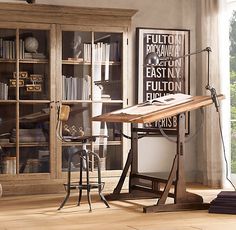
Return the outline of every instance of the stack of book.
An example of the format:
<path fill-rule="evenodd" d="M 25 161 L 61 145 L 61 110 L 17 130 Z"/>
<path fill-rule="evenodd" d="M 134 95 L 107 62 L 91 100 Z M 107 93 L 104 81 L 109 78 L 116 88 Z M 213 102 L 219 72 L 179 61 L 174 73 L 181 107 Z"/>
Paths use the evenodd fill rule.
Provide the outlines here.
<path fill-rule="evenodd" d="M 63 100 L 88 100 L 90 99 L 91 91 L 91 77 L 87 75 L 84 77 L 67 77 L 63 75 L 62 78 L 62 86 Z"/>
<path fill-rule="evenodd" d="M 0 82 L 0 100 L 7 100 L 8 98 L 8 85 L 4 83 Z"/>
<path fill-rule="evenodd" d="M 215 199 L 211 202 L 209 210 L 209 213 L 215 213 L 232 214 L 236 214 L 236 191 L 223 191 L 219 193 Z"/>
<path fill-rule="evenodd" d="M 38 128 L 36 129 L 20 129 L 19 132 L 19 141 L 24 143 L 37 142 L 46 142 L 46 138 L 44 134 L 42 129 Z M 13 129 L 11 134 L 10 141 L 14 143 L 16 142 L 16 131 L 17 130 Z"/>
<path fill-rule="evenodd" d="M 14 59 L 16 58 L 15 45 L 15 41 L 13 40 L 5 40 L 2 38 L 0 38 L 0 58 L 7 59 Z"/>

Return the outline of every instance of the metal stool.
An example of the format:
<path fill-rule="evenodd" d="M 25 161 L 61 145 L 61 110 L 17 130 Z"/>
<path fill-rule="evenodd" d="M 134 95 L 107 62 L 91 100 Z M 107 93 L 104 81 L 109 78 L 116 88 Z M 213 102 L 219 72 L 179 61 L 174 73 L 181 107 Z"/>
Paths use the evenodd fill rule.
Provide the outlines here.
<path fill-rule="evenodd" d="M 82 195 L 82 190 L 87 190 L 87 197 L 89 205 L 90 211 L 92 211 L 91 205 L 91 201 L 90 190 L 93 189 L 97 188 L 98 190 L 99 195 L 101 199 L 107 207 L 109 209 L 109 205 L 107 201 L 102 193 L 105 183 L 101 181 L 101 164 L 99 155 L 97 153 L 89 151 L 87 148 L 87 144 L 91 141 L 95 141 L 97 136 L 80 136 L 76 137 L 67 137 L 72 141 L 77 142 L 81 142 L 82 144 L 82 150 L 72 153 L 69 154 L 68 163 L 68 170 L 67 183 L 64 184 L 65 189 L 67 193 L 66 196 L 58 209 L 59 210 L 64 206 L 68 199 L 69 198 L 71 189 L 78 189 L 79 191 L 78 204 L 79 207 Z M 73 156 L 77 154 L 79 154 L 80 158 L 80 175 L 79 182 L 71 182 L 71 165 Z M 97 164 L 98 178 L 96 182 L 94 182 L 90 181 L 89 170 L 89 156 L 92 155 L 97 159 Z M 83 169 L 85 169 L 86 175 L 86 182 L 83 182 L 82 178 L 83 176 Z"/>

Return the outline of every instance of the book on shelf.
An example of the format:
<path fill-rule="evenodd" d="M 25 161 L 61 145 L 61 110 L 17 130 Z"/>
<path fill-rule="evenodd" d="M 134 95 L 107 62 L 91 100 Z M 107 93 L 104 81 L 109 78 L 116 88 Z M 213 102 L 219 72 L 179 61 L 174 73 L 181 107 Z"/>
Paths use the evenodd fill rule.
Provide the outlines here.
<path fill-rule="evenodd" d="M 23 60 L 24 59 L 45 59 L 46 58 L 45 54 L 41 53 L 36 53 L 24 52 Z"/>
<path fill-rule="evenodd" d="M 19 141 L 22 142 L 26 143 L 35 142 L 46 142 L 46 138 L 42 129 L 40 128 L 36 128 L 38 129 L 19 129 Z M 13 129 L 11 134 L 10 141 L 14 143 L 16 142 L 16 129 Z"/>
<path fill-rule="evenodd" d="M 4 59 L 10 59 L 8 60 L 16 59 L 15 44 L 15 40 L 5 40 L 2 38 L 0 38 L 0 57 Z"/>
<path fill-rule="evenodd" d="M 105 78 L 104 76 L 105 80 L 109 80 L 109 66 L 110 52 L 110 44 L 105 44 Z"/>
<path fill-rule="evenodd" d="M 0 100 L 7 100 L 8 98 L 8 85 L 5 83 L 0 82 Z"/>
<path fill-rule="evenodd" d="M 68 77 L 64 75 L 62 77 L 62 94 L 63 100 L 88 100 L 90 99 L 91 91 L 91 77 L 87 75 L 83 77 L 71 77 L 73 76 Z"/>
<path fill-rule="evenodd" d="M 92 45 L 89 43 L 84 43 L 83 48 L 83 56 L 84 62 L 89 62 L 90 64 L 91 60 L 91 56 L 92 52 L 91 51 Z"/>
<path fill-rule="evenodd" d="M 25 51 L 23 50 L 25 50 L 25 46 L 24 41 L 25 40 L 21 39 L 19 41 L 19 57 L 20 59 L 24 59 L 25 55 Z"/>

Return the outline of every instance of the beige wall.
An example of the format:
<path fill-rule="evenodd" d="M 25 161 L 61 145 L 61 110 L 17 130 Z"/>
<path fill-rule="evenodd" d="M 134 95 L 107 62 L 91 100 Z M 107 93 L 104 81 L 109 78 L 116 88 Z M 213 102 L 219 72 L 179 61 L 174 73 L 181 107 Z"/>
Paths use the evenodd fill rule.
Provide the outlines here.
<path fill-rule="evenodd" d="M 135 57 L 136 53 L 135 46 L 135 33 L 136 27 L 162 28 L 183 29 L 190 29 L 190 47 L 191 51 L 194 51 L 196 46 L 195 32 L 196 22 L 196 8 L 197 0 L 65 0 L 36 0 L 37 3 L 44 4 L 78 6 L 112 8 L 126 8 L 138 10 L 138 13 L 133 17 L 131 31 L 132 35 L 132 39 L 130 47 L 130 53 L 129 58 L 130 62 L 129 77 L 133 83 L 133 87 L 129 90 L 132 103 L 134 103 L 134 97 L 137 84 L 135 76 Z M 169 171 L 175 151 L 175 145 L 169 142 L 165 139 L 161 137 L 153 137 L 151 138 L 145 138 L 140 141 L 140 171 L 153 171 L 157 169 L 161 171 Z M 190 178 L 194 177 L 194 173 L 196 169 L 196 141 L 194 139 L 186 144 L 186 170 Z M 190 91 L 192 95 L 195 95 L 196 76 L 195 57 L 191 57 L 190 72 Z M 195 114 L 191 114 L 191 133 L 194 133 L 194 118 Z M 158 153 L 153 150 L 158 148 Z M 147 145 L 150 148 L 147 150 Z"/>

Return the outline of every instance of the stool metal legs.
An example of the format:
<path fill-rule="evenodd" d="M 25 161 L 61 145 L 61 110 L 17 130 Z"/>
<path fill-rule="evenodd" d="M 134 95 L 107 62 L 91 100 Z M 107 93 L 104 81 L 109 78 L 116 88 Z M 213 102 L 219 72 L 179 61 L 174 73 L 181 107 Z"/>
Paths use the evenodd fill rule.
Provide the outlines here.
<path fill-rule="evenodd" d="M 90 192 L 92 188 L 98 188 L 98 192 L 101 199 L 107 207 L 109 209 L 109 205 L 107 201 L 102 193 L 102 191 L 104 184 L 101 180 L 101 165 L 100 158 L 98 154 L 87 150 L 85 145 L 83 145 L 83 150 L 69 155 L 68 164 L 68 171 L 67 184 L 65 184 L 66 192 L 67 192 L 66 196 L 58 209 L 59 210 L 64 206 L 68 199 L 70 195 L 70 191 L 72 187 L 75 187 L 75 185 L 72 186 L 71 181 L 71 166 L 72 158 L 75 154 L 79 154 L 80 156 L 80 176 L 79 181 L 76 187 L 78 187 L 79 192 L 78 203 L 77 205 L 79 206 L 81 201 L 82 194 L 82 190 L 85 189 L 87 190 L 87 198 L 90 212 L 92 211 L 91 204 L 91 197 Z M 98 182 L 96 183 L 92 183 L 90 182 L 89 171 L 89 156 L 90 154 L 94 156 L 97 160 L 98 164 Z M 86 183 L 83 184 L 82 178 L 83 170 L 84 168 L 86 172 Z"/>
<path fill-rule="evenodd" d="M 67 192 L 66 196 L 58 209 L 59 210 L 64 206 L 68 199 L 70 195 L 71 183 L 71 164 L 72 158 L 74 154 L 69 154 L 68 165 L 68 172 L 67 179 L 67 183 L 65 187 L 66 187 L 66 192 Z"/>
<path fill-rule="evenodd" d="M 101 163 L 100 158 L 98 154 L 94 152 L 90 152 L 91 154 L 95 156 L 96 159 L 97 157 L 98 166 L 97 164 L 98 170 L 98 189 L 99 195 L 101 199 L 107 207 L 108 209 L 109 207 L 109 205 L 107 201 L 102 193 L 102 188 L 103 190 L 102 185 L 103 187 L 101 180 Z"/>

